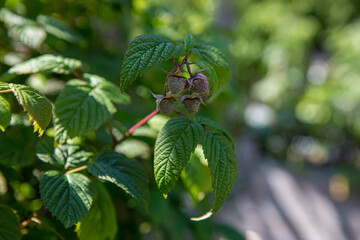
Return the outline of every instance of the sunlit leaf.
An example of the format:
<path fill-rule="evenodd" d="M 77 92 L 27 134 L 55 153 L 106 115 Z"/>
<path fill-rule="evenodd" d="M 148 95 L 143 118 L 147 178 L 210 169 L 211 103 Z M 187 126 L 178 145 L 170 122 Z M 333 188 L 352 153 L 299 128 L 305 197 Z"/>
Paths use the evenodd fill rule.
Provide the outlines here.
<path fill-rule="evenodd" d="M 195 149 L 203 134 L 203 130 L 201 125 L 185 118 L 171 118 L 161 130 L 155 143 L 154 170 L 155 179 L 159 189 L 163 194 L 166 197 L 169 191 L 173 188 L 183 169 L 189 160 L 190 159 L 190 155 Z"/>
<path fill-rule="evenodd" d="M 153 35 L 147 34 L 139 36 L 132 40 L 127 50 L 123 61 L 120 82 L 120 89 L 123 91 L 132 83 L 146 71 L 159 64 L 164 61 L 168 60 L 174 57 L 177 57 L 183 54 L 181 47 L 177 46 L 164 37 Z"/>
<path fill-rule="evenodd" d="M 47 32 L 61 39 L 71 42 L 75 43 L 79 43 L 81 41 L 81 37 L 77 34 L 63 22 L 62 21 L 52 17 L 43 15 L 38 15 L 37 18 L 38 23 L 40 23 Z"/>
<path fill-rule="evenodd" d="M 95 159 L 94 163 L 89 165 L 88 169 L 90 173 L 96 176 L 101 179 L 114 183 L 132 196 L 137 200 L 147 202 L 149 193 L 148 190 L 148 180 L 145 171 L 141 165 L 137 162 L 126 157 L 126 155 L 112 151 L 107 150 L 103 152 Z"/>
<path fill-rule="evenodd" d="M 34 23 L 25 23 L 27 24 L 15 25 L 9 28 L 9 36 L 15 39 L 20 41 L 26 45 L 32 48 L 37 49 L 41 46 L 46 38 L 47 35 L 43 28 Z"/>
<path fill-rule="evenodd" d="M 79 60 L 74 59 L 70 58 L 66 58 L 58 55 L 45 54 L 35 58 L 30 59 L 24 62 L 18 64 L 10 68 L 2 77 L 8 77 L 12 75 L 17 75 L 30 74 L 40 72 L 49 72 L 61 74 L 69 74 L 74 69 L 81 68 L 82 64 Z"/>
<path fill-rule="evenodd" d="M 93 199 L 93 191 L 90 180 L 82 174 L 78 173 L 66 174 L 55 171 L 49 171 L 41 178 L 40 187 L 41 198 L 44 203 L 45 207 L 49 209 L 52 215 L 56 216 L 67 228 L 70 227 L 85 217 L 91 206 Z"/>
<path fill-rule="evenodd" d="M 0 96 L 0 130 L 5 131 L 5 129 L 9 126 L 11 118 L 11 112 L 10 105 L 6 100 L 6 99 Z"/>
<path fill-rule="evenodd" d="M 14 84 L 10 83 L 9 86 L 16 98 L 19 103 L 27 113 L 29 117 L 30 121 L 33 121 L 34 128 L 34 132 L 39 132 L 39 136 L 43 135 L 46 128 L 49 124 L 51 120 L 52 110 L 52 106 L 49 100 L 34 89 L 30 87 L 18 84 Z"/>

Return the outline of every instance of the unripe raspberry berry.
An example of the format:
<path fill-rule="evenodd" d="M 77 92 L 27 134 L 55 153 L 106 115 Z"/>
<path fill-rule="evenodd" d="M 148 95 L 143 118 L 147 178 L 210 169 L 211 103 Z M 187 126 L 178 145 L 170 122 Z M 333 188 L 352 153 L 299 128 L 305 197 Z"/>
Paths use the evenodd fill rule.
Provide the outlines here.
<path fill-rule="evenodd" d="M 189 97 L 185 97 L 182 101 L 182 104 L 184 104 L 184 106 L 188 113 L 193 114 L 197 113 L 200 107 L 201 100 L 199 98 L 195 97 L 187 96 Z"/>
<path fill-rule="evenodd" d="M 176 101 L 176 98 L 172 97 L 161 97 L 163 98 L 159 98 L 156 100 L 157 104 L 158 109 L 159 107 L 160 112 L 166 115 L 168 115 L 172 113 L 174 109 L 174 105 Z"/>
<path fill-rule="evenodd" d="M 172 76 L 170 75 L 167 80 L 168 84 L 168 88 L 170 92 L 174 94 L 178 94 L 182 93 L 185 89 L 185 88 L 187 81 L 185 77 L 177 76 Z"/>
<path fill-rule="evenodd" d="M 190 88 L 190 94 L 196 95 L 200 97 L 202 102 L 205 102 L 208 98 L 210 93 L 210 89 L 208 81 L 207 82 L 206 78 L 195 78 L 194 80 L 193 78 L 192 84 Z M 200 74 L 202 75 L 201 72 Z"/>

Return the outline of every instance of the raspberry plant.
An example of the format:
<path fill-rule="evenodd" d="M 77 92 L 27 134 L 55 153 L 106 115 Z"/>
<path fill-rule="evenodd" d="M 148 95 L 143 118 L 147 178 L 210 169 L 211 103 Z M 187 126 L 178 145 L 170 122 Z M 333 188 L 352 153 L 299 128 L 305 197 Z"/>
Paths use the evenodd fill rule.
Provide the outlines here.
<path fill-rule="evenodd" d="M 0 128 L 3 132 L 9 127 L 12 114 L 8 100 L 11 96 L 5 94 L 12 93 L 27 114 L 34 127 L 34 131 L 42 138 L 37 146 L 37 156 L 39 160 L 48 164 L 50 169 L 39 174 L 41 198 L 45 206 L 20 225 L 25 228 L 31 221 L 39 221 L 38 217 L 49 212 L 67 228 L 77 224 L 76 230 L 80 239 L 104 239 L 113 238 L 116 232 L 116 227 L 112 221 L 114 217 L 114 208 L 103 182 L 109 182 L 124 190 L 129 195 L 146 206 L 149 198 L 148 177 L 142 165 L 125 154 L 115 150 L 117 145 L 128 140 L 135 130 L 159 113 L 167 115 L 179 115 L 168 120 L 157 136 L 154 148 L 154 161 L 153 165 L 155 181 L 165 199 L 175 185 L 197 146 L 201 145 L 211 173 L 214 202 L 212 209 L 202 217 L 194 217 L 193 220 L 201 220 L 218 211 L 230 193 L 236 179 L 237 165 L 232 137 L 225 129 L 210 119 L 193 115 L 216 93 L 219 84 L 217 74 L 220 69 L 229 69 L 228 64 L 222 53 L 214 47 L 196 42 L 191 34 L 187 33 L 183 41 L 173 42 L 161 36 L 145 34 L 137 37 L 130 43 L 123 60 L 120 82 L 120 88 L 100 76 L 83 72 L 81 61 L 56 55 L 45 54 L 28 60 L 12 67 L 2 75 L 0 85 Z M 169 70 L 165 70 L 163 94 L 154 94 L 154 105 L 156 109 L 123 134 L 122 138 L 117 138 L 109 120 L 119 107 L 130 102 L 130 97 L 124 91 L 142 74 L 165 61 L 172 61 L 174 66 Z M 33 74 L 39 72 L 67 75 L 71 74 L 76 77 L 68 81 L 54 103 L 41 94 L 35 89 L 25 85 L 12 83 L 19 75 Z M 104 125 L 108 127 L 113 141 L 111 145 L 97 146 L 87 146 L 86 137 L 90 130 L 95 130 Z M 7 220 L 0 226 L 0 234 L 7 230 L 12 239 L 20 239 L 17 216 L 5 206 L 0 206 Z M 2 163 L 12 164 L 18 160 L 6 153 L 5 142 L 0 153 Z M 55 138 L 42 137 L 49 125 L 53 126 Z M 182 113 L 183 107 L 190 115 Z M 99 220 L 97 214 L 105 217 Z"/>

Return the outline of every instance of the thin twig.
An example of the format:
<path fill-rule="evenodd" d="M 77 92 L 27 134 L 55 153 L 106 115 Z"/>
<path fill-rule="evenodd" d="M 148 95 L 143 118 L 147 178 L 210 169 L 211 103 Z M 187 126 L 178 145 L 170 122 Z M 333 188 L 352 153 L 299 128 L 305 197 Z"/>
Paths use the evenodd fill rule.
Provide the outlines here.
<path fill-rule="evenodd" d="M 158 108 L 151 113 L 145 117 L 131 128 L 127 131 L 121 139 L 117 141 L 115 145 L 117 145 L 124 141 L 125 140 L 130 136 L 132 135 L 135 130 L 144 124 L 157 114 L 159 113 L 159 109 Z"/>
<path fill-rule="evenodd" d="M 112 139 L 112 144 L 111 149 L 114 150 L 116 145 L 117 140 L 113 132 L 113 129 L 111 124 L 109 120 L 107 120 L 106 123 L 107 126 Z"/>
<path fill-rule="evenodd" d="M 67 171 L 66 173 L 69 174 L 80 171 L 86 169 L 87 169 L 88 166 L 86 165 L 82 165 L 84 166 L 81 166 L 77 168 Z"/>
<path fill-rule="evenodd" d="M 178 110 L 174 109 L 173 111 L 179 115 L 180 116 L 184 118 L 188 118 L 185 114 Z"/>
<path fill-rule="evenodd" d="M 32 221 L 39 223 L 40 222 L 41 224 L 41 221 L 37 218 L 39 218 L 44 215 L 48 212 L 49 212 L 49 209 L 45 208 L 41 208 L 28 219 L 23 221 L 20 225 L 22 226 L 20 227 L 25 227 L 29 225 Z"/>
<path fill-rule="evenodd" d="M 5 90 L 1 90 L 0 93 L 5 93 L 12 92 L 12 89 L 9 89 Z"/>
<path fill-rule="evenodd" d="M 83 80 L 84 80 L 80 73 L 75 69 L 72 69 L 72 72 L 76 78 Z"/>

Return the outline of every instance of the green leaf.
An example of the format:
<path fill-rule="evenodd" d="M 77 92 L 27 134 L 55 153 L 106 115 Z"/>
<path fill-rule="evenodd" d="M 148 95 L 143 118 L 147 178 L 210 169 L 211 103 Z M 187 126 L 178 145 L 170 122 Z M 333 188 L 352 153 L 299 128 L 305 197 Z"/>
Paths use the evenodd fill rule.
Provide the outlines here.
<path fill-rule="evenodd" d="M 191 154 L 189 162 L 181 173 L 181 177 L 186 187 L 192 196 L 195 202 L 199 202 L 204 198 L 206 193 L 211 192 L 211 177 L 209 169 L 201 145 L 198 145 L 193 154 Z"/>
<path fill-rule="evenodd" d="M 9 36 L 23 43 L 27 46 L 34 49 L 39 49 L 40 47 L 43 43 L 46 38 L 47 35 L 43 28 L 39 26 L 34 22 L 27 22 L 24 24 L 18 25 L 14 25 L 9 28 Z"/>
<path fill-rule="evenodd" d="M 12 12 L 5 8 L 1 8 L 0 11 L 0 20 L 4 22 L 6 25 L 10 27 L 16 25 L 20 25 L 24 24 L 28 22 L 30 22 L 31 21 L 23 17 Z"/>
<path fill-rule="evenodd" d="M 19 226 L 19 219 L 12 209 L 4 205 L 0 205 L 0 238 L 3 240 L 20 240 L 21 238 L 21 234 Z"/>
<path fill-rule="evenodd" d="M 39 132 L 39 136 L 42 136 L 46 128 L 49 124 L 51 120 L 52 110 L 52 106 L 50 102 L 47 98 L 43 96 L 34 89 L 31 88 L 31 87 L 18 84 L 14 84 L 10 83 L 9 86 L 12 91 L 18 102 L 28 114 L 30 121 L 33 121 L 34 128 L 34 132 Z"/>
<path fill-rule="evenodd" d="M 177 46 L 165 38 L 157 35 L 144 34 L 139 36 L 132 40 L 127 50 L 123 61 L 120 82 L 120 89 L 123 91 L 132 83 L 146 71 L 159 64 L 164 61 L 168 60 L 174 57 L 177 57 L 183 54 L 181 47 Z"/>
<path fill-rule="evenodd" d="M 111 100 L 115 101 L 115 97 L 117 103 L 125 103 L 129 102 L 129 97 L 115 90 L 110 91 L 109 88 L 113 87 L 115 89 L 117 87 L 99 77 L 93 77 L 96 75 L 85 75 L 87 82 L 76 79 L 68 81 L 64 89 L 60 94 L 55 103 L 55 125 L 56 135 L 55 139 L 57 142 L 64 143 L 68 137 L 72 137 L 79 136 L 90 130 L 96 129 L 100 126 L 116 112 L 116 109 Z"/>
<path fill-rule="evenodd" d="M 208 161 L 208 164 L 211 172 L 212 180 L 212 185 L 214 196 L 214 205 L 210 213 L 215 213 L 222 205 L 230 193 L 235 182 L 237 174 L 237 161 L 232 144 L 226 136 L 222 132 L 208 128 L 205 131 L 203 142 L 204 155 Z"/>
<path fill-rule="evenodd" d="M 100 90 L 104 93 L 104 95 L 113 102 L 119 104 L 129 104 L 130 102 L 130 98 L 127 94 L 122 92 L 116 85 L 111 82 L 107 81 L 102 77 L 92 74 L 85 73 L 83 76 L 85 80 L 86 80 L 91 83 L 91 85 L 95 86 L 99 85 Z"/>
<path fill-rule="evenodd" d="M 61 166 L 66 170 L 75 168 L 83 165 L 87 162 L 92 159 L 93 153 L 86 151 L 79 145 L 72 144 L 60 145 L 54 148 L 54 141 L 45 140 L 40 142 L 37 146 L 37 157 L 42 161 L 54 165 Z"/>
<path fill-rule="evenodd" d="M 9 126 L 11 118 L 11 112 L 10 105 L 6 100 L 6 99 L 0 96 L 0 130 L 5 131 L 5 129 Z"/>
<path fill-rule="evenodd" d="M 156 182 L 161 193 L 166 197 L 169 191 L 172 189 L 180 175 L 184 167 L 190 159 L 190 155 L 195 149 L 203 134 L 203 127 L 199 124 L 185 118 L 171 118 L 161 130 L 156 141 L 155 146 L 154 174 Z"/>
<path fill-rule="evenodd" d="M 37 15 L 37 22 L 40 23 L 47 32 L 61 39 L 74 43 L 78 43 L 81 41 L 81 37 L 77 34 L 71 29 L 67 26 L 62 21 L 52 17 L 43 15 L 39 15 L 38 17 Z"/>
<path fill-rule="evenodd" d="M 209 78 L 210 91 L 209 98 L 214 94 L 217 89 L 218 85 L 218 78 L 215 69 L 207 62 L 203 60 L 196 60 L 195 63 L 202 69 L 208 69 L 202 72 Z"/>
<path fill-rule="evenodd" d="M 66 58 L 58 55 L 45 54 L 35 58 L 30 59 L 24 62 L 18 64 L 10 68 L 2 77 L 3 78 L 8 77 L 13 75 L 17 75 L 30 74 L 40 72 L 48 72 L 60 74 L 69 74 L 74 69 L 81 68 L 82 64 L 79 60 L 74 59 L 70 58 Z"/>
<path fill-rule="evenodd" d="M 56 216 L 67 228 L 78 222 L 85 217 L 92 204 L 93 198 L 93 191 L 90 180 L 82 174 L 78 173 L 66 174 L 56 171 L 47 171 L 40 181 L 40 188 L 41 198 L 44 203 L 45 207 L 49 209 L 52 215 Z"/>
<path fill-rule="evenodd" d="M 114 206 L 113 202 L 106 188 L 101 182 L 97 181 L 92 181 L 94 189 L 94 200 L 89 212 L 88 213 L 85 218 L 78 223 L 76 229 L 77 235 L 80 240 L 101 240 L 114 239 L 117 231 L 117 227 L 116 210 Z"/>
<path fill-rule="evenodd" d="M 203 117 L 196 117 L 195 120 L 198 123 L 208 128 L 211 128 L 218 131 L 222 132 L 228 139 L 231 143 L 234 150 L 235 148 L 235 146 L 232 137 L 228 131 L 220 125 L 213 121 L 207 118 Z"/>
<path fill-rule="evenodd" d="M 194 37 L 192 36 L 193 35 L 187 32 L 186 35 L 184 42 L 184 48 L 185 52 L 190 52 L 192 49 L 195 43 Z"/>
<path fill-rule="evenodd" d="M 201 59 L 206 61 L 210 63 L 211 65 L 224 67 L 229 69 L 229 65 L 224 55 L 220 50 L 213 46 L 202 43 L 195 43 L 194 48 L 193 46 L 192 52 Z"/>
<path fill-rule="evenodd" d="M 115 184 L 136 199 L 140 201 L 147 202 L 149 194 L 148 189 L 148 180 L 145 171 L 141 165 L 137 162 L 126 157 L 126 155 L 112 151 L 108 150 L 103 152 L 95 159 L 94 163 L 88 166 L 88 171 L 92 174 L 103 180 L 111 182 Z"/>

